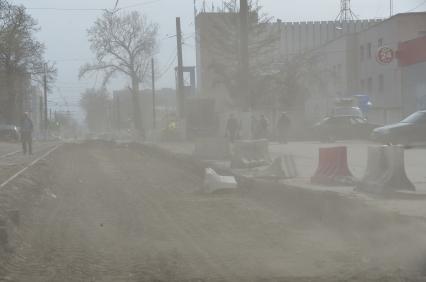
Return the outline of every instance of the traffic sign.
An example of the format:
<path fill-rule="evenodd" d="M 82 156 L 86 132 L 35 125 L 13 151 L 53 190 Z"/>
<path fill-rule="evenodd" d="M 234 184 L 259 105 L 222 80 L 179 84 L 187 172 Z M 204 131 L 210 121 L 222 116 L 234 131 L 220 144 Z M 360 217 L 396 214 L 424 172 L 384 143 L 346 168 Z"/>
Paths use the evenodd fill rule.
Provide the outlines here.
<path fill-rule="evenodd" d="M 395 53 L 392 48 L 384 46 L 386 47 L 383 47 L 379 48 L 376 57 L 376 61 L 380 64 L 384 65 L 389 64 L 395 59 Z"/>

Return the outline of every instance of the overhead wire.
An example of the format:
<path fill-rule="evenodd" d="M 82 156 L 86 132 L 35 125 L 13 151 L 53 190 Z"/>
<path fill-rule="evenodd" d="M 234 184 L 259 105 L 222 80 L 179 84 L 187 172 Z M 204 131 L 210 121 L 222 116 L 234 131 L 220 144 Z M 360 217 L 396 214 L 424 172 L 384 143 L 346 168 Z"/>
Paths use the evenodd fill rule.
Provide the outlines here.
<path fill-rule="evenodd" d="M 413 8 L 405 12 L 405 13 L 409 13 L 414 11 L 426 4 L 426 0 L 423 1 Z"/>
<path fill-rule="evenodd" d="M 26 7 L 27 10 L 41 10 L 62 11 L 78 11 L 82 12 L 87 11 L 87 12 L 94 11 L 108 11 L 108 9 L 104 8 L 69 8 L 49 7 Z M 139 3 L 131 5 L 126 6 L 118 7 L 118 3 L 119 1 L 116 2 L 116 6 L 114 7 L 113 12 L 117 12 L 118 11 L 136 7 L 153 4 L 161 1 L 163 0 L 153 0 L 149 1 L 146 1 Z"/>

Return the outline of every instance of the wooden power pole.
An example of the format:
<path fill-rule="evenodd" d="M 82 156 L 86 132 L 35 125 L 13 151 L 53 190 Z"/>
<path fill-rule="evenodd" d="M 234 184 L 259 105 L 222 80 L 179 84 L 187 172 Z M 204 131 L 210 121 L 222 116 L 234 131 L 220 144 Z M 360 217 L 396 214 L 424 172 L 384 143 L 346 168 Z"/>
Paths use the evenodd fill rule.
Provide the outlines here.
<path fill-rule="evenodd" d="M 156 99 L 155 79 L 155 68 L 154 64 L 155 62 L 153 57 L 151 61 L 152 79 L 152 101 L 153 119 L 153 129 L 157 128 L 156 127 Z"/>
<path fill-rule="evenodd" d="M 44 67 L 43 83 L 44 95 L 44 128 L 46 137 L 47 139 L 48 127 L 48 109 L 47 92 L 48 92 L 47 85 L 47 64 L 45 64 Z"/>
<path fill-rule="evenodd" d="M 177 98 L 178 104 L 177 102 L 179 116 L 180 118 L 184 118 L 185 114 L 184 81 L 183 74 L 183 64 L 182 43 L 182 39 L 181 24 L 180 17 L 176 17 L 176 22 L 177 50 L 178 65 L 177 70 Z"/>
<path fill-rule="evenodd" d="M 248 0 L 240 0 L 240 47 L 240 67 L 241 81 L 240 90 L 243 98 L 249 97 L 250 106 L 253 110 L 254 104 L 254 100 L 249 91 L 249 40 L 248 28 L 249 12 Z"/>

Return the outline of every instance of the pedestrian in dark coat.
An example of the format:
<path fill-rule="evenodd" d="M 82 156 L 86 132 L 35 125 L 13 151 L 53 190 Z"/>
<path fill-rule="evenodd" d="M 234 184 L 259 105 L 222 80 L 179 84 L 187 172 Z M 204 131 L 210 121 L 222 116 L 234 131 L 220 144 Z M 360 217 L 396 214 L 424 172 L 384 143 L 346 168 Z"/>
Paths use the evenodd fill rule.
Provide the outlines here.
<path fill-rule="evenodd" d="M 291 123 L 291 121 L 287 114 L 284 112 L 282 112 L 277 122 L 276 128 L 279 142 L 285 144 L 288 142 L 288 134 L 290 129 Z"/>
<path fill-rule="evenodd" d="M 234 142 L 238 137 L 238 133 L 240 126 L 238 122 L 238 121 L 234 115 L 235 114 L 231 114 L 228 119 L 227 121 L 226 128 L 226 134 L 225 132 L 226 137 L 228 137 L 231 142 Z"/>
<path fill-rule="evenodd" d="M 32 139 L 33 127 L 33 123 L 28 114 L 29 113 L 24 113 L 23 120 L 22 118 L 20 131 L 21 135 L 21 139 L 23 151 L 24 154 L 28 154 L 26 153 L 32 154 Z"/>
<path fill-rule="evenodd" d="M 269 129 L 269 123 L 265 115 L 261 115 L 260 119 L 258 123 L 258 126 L 259 138 L 266 139 L 268 139 L 269 132 L 268 127 Z"/>

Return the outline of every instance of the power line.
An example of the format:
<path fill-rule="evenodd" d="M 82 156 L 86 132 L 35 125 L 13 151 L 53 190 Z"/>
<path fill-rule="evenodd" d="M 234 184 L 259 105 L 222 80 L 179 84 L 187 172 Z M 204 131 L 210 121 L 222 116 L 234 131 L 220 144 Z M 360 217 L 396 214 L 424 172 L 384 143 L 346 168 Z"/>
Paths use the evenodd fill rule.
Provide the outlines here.
<path fill-rule="evenodd" d="M 158 79 L 163 77 L 173 66 L 175 63 L 177 59 L 177 54 L 175 54 L 174 58 L 172 60 L 165 68 L 157 77 Z"/>
<path fill-rule="evenodd" d="M 106 11 L 106 9 L 96 8 L 62 8 L 46 7 L 42 7 L 38 8 L 34 7 L 28 7 L 27 10 L 44 10 L 61 11 Z"/>
<path fill-rule="evenodd" d="M 103 11 L 105 12 L 109 10 L 105 8 L 68 8 L 48 7 L 26 7 L 27 10 L 41 10 L 62 11 L 79 11 L 83 12 L 86 11 L 90 12 L 91 11 Z M 119 7 L 116 6 L 113 11 L 115 12 L 121 10 L 147 5 L 156 3 L 161 1 L 163 0 L 153 0 L 149 1 L 145 1 L 141 3 L 136 4 L 127 6 Z M 117 6 L 119 1 L 117 1 L 116 4 Z"/>
<path fill-rule="evenodd" d="M 147 1 L 142 3 L 126 6 L 118 8 L 117 10 L 121 10 L 137 7 L 145 5 L 153 4 L 159 2 L 163 0 L 153 0 L 151 1 Z"/>
<path fill-rule="evenodd" d="M 406 12 L 406 13 L 413 12 L 415 10 L 416 10 L 422 6 L 426 4 L 426 0 L 423 1 L 415 7 L 407 11 Z"/>

